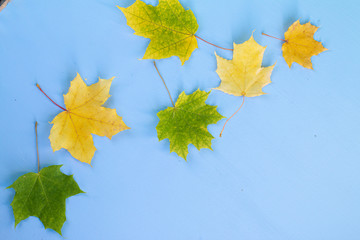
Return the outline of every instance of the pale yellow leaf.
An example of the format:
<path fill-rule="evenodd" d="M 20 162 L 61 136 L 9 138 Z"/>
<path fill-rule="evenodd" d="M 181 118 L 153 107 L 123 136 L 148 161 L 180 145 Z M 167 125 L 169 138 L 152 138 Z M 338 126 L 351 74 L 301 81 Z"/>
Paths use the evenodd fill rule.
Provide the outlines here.
<path fill-rule="evenodd" d="M 268 67 L 261 67 L 264 52 L 266 47 L 263 47 L 256 42 L 252 35 L 250 39 L 242 44 L 234 44 L 233 60 L 228 60 L 216 55 L 217 61 L 217 69 L 216 71 L 221 80 L 220 86 L 214 89 L 223 91 L 223 92 L 237 96 L 253 97 L 265 94 L 262 90 L 263 87 L 271 82 L 270 77 L 275 64 Z"/>

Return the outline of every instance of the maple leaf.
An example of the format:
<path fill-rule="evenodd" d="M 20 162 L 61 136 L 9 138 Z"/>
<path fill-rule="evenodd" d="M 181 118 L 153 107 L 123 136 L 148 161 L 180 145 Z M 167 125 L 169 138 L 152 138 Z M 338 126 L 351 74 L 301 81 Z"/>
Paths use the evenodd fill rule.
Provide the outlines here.
<path fill-rule="evenodd" d="M 216 71 L 221 80 L 220 86 L 214 89 L 220 90 L 226 93 L 237 96 L 243 96 L 243 102 L 239 108 L 225 123 L 220 135 L 220 138 L 227 122 L 240 110 L 244 103 L 245 97 L 253 97 L 265 94 L 262 90 L 262 88 L 271 82 L 270 76 L 271 76 L 275 64 L 268 67 L 262 67 L 262 60 L 266 47 L 260 46 L 254 39 L 252 35 L 250 39 L 242 44 L 234 44 L 233 60 L 228 60 L 216 55 L 217 63 L 217 69 Z"/>
<path fill-rule="evenodd" d="M 117 6 L 124 14 L 127 20 L 128 25 L 135 30 L 135 34 L 146 38 L 150 38 L 150 42 L 147 48 L 143 59 L 158 59 L 167 58 L 173 56 L 178 56 L 183 64 L 189 59 L 192 53 L 198 46 L 195 34 L 198 28 L 198 25 L 195 16 L 191 10 L 185 10 L 179 2 L 178 0 L 159 0 L 159 4 L 156 6 L 148 5 L 141 1 L 137 0 L 135 3 L 127 8 Z"/>
<path fill-rule="evenodd" d="M 168 138 L 170 142 L 170 152 L 176 152 L 181 157 L 185 159 L 188 154 L 188 145 L 192 144 L 199 150 L 202 148 L 207 148 L 211 149 L 211 141 L 214 137 L 207 131 L 207 125 L 216 123 L 224 117 L 218 113 L 216 109 L 218 107 L 206 104 L 205 102 L 210 92 L 208 93 L 204 91 L 198 90 L 187 96 L 184 91 L 180 95 L 174 107 L 168 107 L 167 109 L 160 111 L 157 115 L 160 120 L 156 128 L 157 130 L 159 141 Z"/>
<path fill-rule="evenodd" d="M 66 175 L 61 172 L 60 169 L 62 165 L 54 165 L 42 169 L 39 173 L 30 172 L 21 176 L 10 186 L 7 188 L 13 188 L 16 193 L 11 205 L 12 206 L 15 219 L 15 227 L 23 220 L 24 220 L 31 216 L 34 216 L 40 219 L 46 229 L 49 228 L 54 230 L 61 235 L 61 228 L 66 220 L 65 209 L 65 202 L 66 198 L 76 195 L 80 193 L 84 193 L 79 187 L 72 175 Z"/>
<path fill-rule="evenodd" d="M 110 96 L 109 91 L 113 78 L 108 80 L 99 78 L 98 82 L 89 86 L 86 85 L 78 73 L 72 82 L 68 92 L 64 97 L 66 109 L 61 107 L 64 111 L 59 114 L 52 120 L 51 124 L 54 124 L 51 130 L 49 138 L 54 152 L 63 148 L 68 150 L 72 156 L 80 161 L 90 164 L 96 149 L 93 142 L 92 134 L 108 137 L 110 139 L 119 132 L 130 128 L 125 125 L 125 124 L 120 116 L 118 116 L 115 109 L 106 108 L 102 106 Z M 38 85 L 41 91 L 46 95 Z"/>
<path fill-rule="evenodd" d="M 217 65 L 217 69 L 216 71 L 221 80 L 220 86 L 214 89 L 219 90 L 237 96 L 253 97 L 265 94 L 262 90 L 263 87 L 271 82 L 270 77 L 275 65 L 267 67 L 261 67 L 263 57 L 266 47 L 263 47 L 256 42 L 252 35 L 250 39 L 242 44 L 234 44 L 233 60 L 229 60 L 219 57 L 216 53 Z"/>
<path fill-rule="evenodd" d="M 299 19 L 290 26 L 285 34 L 285 41 L 282 46 L 283 56 L 289 67 L 295 62 L 306 68 L 313 69 L 311 59 L 312 56 L 317 55 L 322 52 L 329 49 L 324 48 L 321 42 L 314 40 L 313 36 L 318 29 L 318 27 L 314 26 L 309 22 L 301 25 Z"/>

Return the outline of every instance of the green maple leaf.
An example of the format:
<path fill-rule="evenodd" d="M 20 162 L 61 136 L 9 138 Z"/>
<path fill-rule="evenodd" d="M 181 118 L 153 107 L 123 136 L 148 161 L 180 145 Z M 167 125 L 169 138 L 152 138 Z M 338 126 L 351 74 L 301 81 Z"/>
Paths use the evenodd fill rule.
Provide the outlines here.
<path fill-rule="evenodd" d="M 143 59 L 158 59 L 167 58 L 173 56 L 178 56 L 183 64 L 189 59 L 193 51 L 198 47 L 195 35 L 198 28 L 198 25 L 195 16 L 191 10 L 185 10 L 179 2 L 178 0 L 159 0 L 159 4 L 155 7 L 151 5 L 148 5 L 141 1 L 137 0 L 135 3 L 127 8 L 124 8 L 117 6 L 124 14 L 127 20 L 128 25 L 135 30 L 135 34 L 147 38 L 151 39 L 150 43 L 147 48 Z"/>
<path fill-rule="evenodd" d="M 188 153 L 188 145 L 192 144 L 199 150 L 202 148 L 207 148 L 211 149 L 211 141 L 214 137 L 208 132 L 207 127 L 210 124 L 215 124 L 224 117 L 217 112 L 216 106 L 212 106 L 205 103 L 210 92 L 208 93 L 204 91 L 198 90 L 187 96 L 183 91 L 180 95 L 174 107 L 168 107 L 167 109 L 160 111 L 157 115 L 160 120 L 156 128 L 157 130 L 159 141 L 168 138 L 170 142 L 170 152 L 176 152 L 181 157 L 185 159 Z"/>
<path fill-rule="evenodd" d="M 38 217 L 44 225 L 45 229 L 49 228 L 54 230 L 61 235 L 61 229 L 66 219 L 65 212 L 65 200 L 69 197 L 80 193 L 84 193 L 73 178 L 73 176 L 63 174 L 60 170 L 62 165 L 54 165 L 42 169 L 39 173 L 30 172 L 21 176 L 10 186 L 7 188 L 13 188 L 16 192 L 15 196 L 11 204 L 15 219 L 15 225 L 31 216 Z"/>

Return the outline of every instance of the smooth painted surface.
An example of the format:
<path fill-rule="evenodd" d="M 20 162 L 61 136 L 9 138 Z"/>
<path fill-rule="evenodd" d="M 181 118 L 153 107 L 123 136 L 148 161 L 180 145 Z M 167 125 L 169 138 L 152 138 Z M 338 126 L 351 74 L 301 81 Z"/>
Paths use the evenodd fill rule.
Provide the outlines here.
<path fill-rule="evenodd" d="M 358 1 L 232 0 L 223 1 L 207 0 L 181 0 L 182 5 L 193 10 L 199 24 L 198 36 L 224 47 L 231 47 L 233 42 L 240 43 L 248 39 L 254 29 L 254 37 L 260 44 L 269 46 L 265 52 L 264 67 L 277 62 L 272 77 L 273 82 L 264 89 L 267 95 L 246 99 L 244 107 L 228 125 L 221 139 L 217 137 L 225 120 L 208 128 L 216 138 L 213 142 L 214 152 L 206 149 L 199 151 L 191 145 L 187 163 L 174 153 L 169 154 L 169 141 L 158 142 L 155 127 L 159 121 L 155 113 L 171 105 L 164 87 L 153 66 L 152 60 L 139 60 L 143 55 L 149 40 L 134 35 L 116 4 L 126 7 L 134 2 L 130 0 L 89 0 L 85 1 L 13 0 L 0 14 L 0 141 L 0 238 L 6 240 L 20 239 L 73 240 L 85 239 L 160 240 L 216 240 L 220 239 L 277 240 L 360 239 L 360 193 L 360 111 L 359 44 L 360 34 L 358 30 L 360 6 Z M 97 77 L 106 78 L 115 77 L 111 91 L 112 96 L 105 106 L 115 108 L 132 129 L 116 135 L 111 141 L 104 137 L 94 136 L 96 151 L 92 167 L 74 160 L 66 150 L 53 153 L 48 138 L 51 127 L 49 123 L 60 111 L 34 86 L 37 82 L 58 104 L 63 104 L 63 97 L 77 71 L 90 83 L 97 82 Z M 22 222 L 14 230 L 14 218 L 10 204 L 14 195 L 14 191 L 5 189 L 22 174 L 36 170 L 34 121 L 39 121 L 40 154 L 42 165 L 63 164 L 62 171 L 75 177 L 81 188 L 88 193 L 72 197 L 67 200 L 67 220 L 63 228 L 64 239 L 54 231 L 44 229 L 40 221 L 33 217 Z M 215 72 L 216 68 L 215 49 L 220 56 L 231 58 L 230 53 L 199 42 L 199 47 L 183 67 L 176 57 L 158 61 L 158 65 L 174 98 L 182 91 L 190 93 L 199 88 L 207 91 L 217 86 L 220 80 Z M 281 54 L 281 42 L 260 35 L 262 31 L 281 38 L 290 24 L 300 18 L 302 22 L 309 21 L 321 27 L 315 37 L 330 50 L 313 58 L 314 72 L 296 64 L 289 70 Z M 238 108 L 242 100 L 214 90 L 206 103 L 216 105 L 222 115 L 229 116 Z"/>

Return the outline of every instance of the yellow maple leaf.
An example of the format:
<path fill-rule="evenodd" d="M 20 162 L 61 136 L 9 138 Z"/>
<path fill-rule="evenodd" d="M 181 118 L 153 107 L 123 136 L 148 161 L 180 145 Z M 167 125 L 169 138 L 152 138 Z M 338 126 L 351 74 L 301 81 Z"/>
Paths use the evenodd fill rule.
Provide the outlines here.
<path fill-rule="evenodd" d="M 324 48 L 321 42 L 314 40 L 313 36 L 318 29 L 318 27 L 314 26 L 309 22 L 301 25 L 299 19 L 290 26 L 285 34 L 285 41 L 282 46 L 283 56 L 289 67 L 291 67 L 293 62 L 296 62 L 306 68 L 313 69 L 312 66 L 311 57 L 329 49 Z"/>
<path fill-rule="evenodd" d="M 225 59 L 216 55 L 217 63 L 217 69 L 216 71 L 221 80 L 219 87 L 215 88 L 229 94 L 237 96 L 243 96 L 243 102 L 239 108 L 226 122 L 220 135 L 220 137 L 227 123 L 240 109 L 244 103 L 245 97 L 253 97 L 265 94 L 262 90 L 262 88 L 271 82 L 270 76 L 271 76 L 275 64 L 268 67 L 262 67 L 262 60 L 266 47 L 260 46 L 254 39 L 252 35 L 250 39 L 242 44 L 234 44 L 234 51 L 232 60 Z"/>
<path fill-rule="evenodd" d="M 261 67 L 264 52 L 266 48 L 261 46 L 254 39 L 252 35 L 250 39 L 242 44 L 234 44 L 233 60 L 229 60 L 219 57 L 216 53 L 217 65 L 217 69 L 216 71 L 221 80 L 220 86 L 214 89 L 216 89 L 232 95 L 239 96 L 253 97 L 265 94 L 262 90 L 263 87 L 271 82 L 270 77 L 275 64 L 268 67 Z"/>
<path fill-rule="evenodd" d="M 123 130 L 130 129 L 125 124 L 120 116 L 118 116 L 115 109 L 106 108 L 102 106 L 110 96 L 109 91 L 113 78 L 107 80 L 99 78 L 99 81 L 93 85 L 87 86 L 78 73 L 72 82 L 68 92 L 64 97 L 66 109 L 61 107 L 64 111 L 59 114 L 52 120 L 51 124 L 54 124 L 51 130 L 49 138 L 54 152 L 63 148 L 68 150 L 72 156 L 80 161 L 90 164 L 96 149 L 93 142 L 92 134 L 108 137 L 110 139 L 114 135 Z"/>

